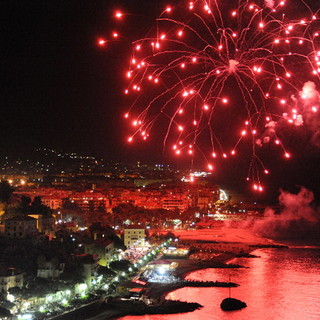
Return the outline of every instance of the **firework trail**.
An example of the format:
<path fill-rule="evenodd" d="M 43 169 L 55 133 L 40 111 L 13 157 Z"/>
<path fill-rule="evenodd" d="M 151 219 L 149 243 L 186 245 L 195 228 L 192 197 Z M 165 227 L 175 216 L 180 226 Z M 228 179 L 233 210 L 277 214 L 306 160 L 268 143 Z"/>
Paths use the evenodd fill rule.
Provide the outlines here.
<path fill-rule="evenodd" d="M 286 1 L 269 0 L 261 1 L 248 1 L 244 0 L 222 1 L 215 0 L 209 1 L 199 1 L 177 3 L 164 9 L 145 38 L 140 39 L 132 42 L 132 53 L 126 76 L 128 81 L 124 91 L 131 103 L 125 115 L 132 130 L 128 142 L 147 139 L 161 130 L 164 134 L 163 145 L 177 156 L 188 156 L 192 158 L 198 154 L 205 158 L 207 169 L 214 170 L 215 158 L 235 157 L 246 149 L 245 145 L 250 145 L 252 155 L 249 167 L 247 179 L 251 181 L 254 190 L 263 192 L 262 175 L 269 173 L 258 153 L 268 144 L 275 144 L 275 149 L 279 147 L 285 158 L 291 158 L 291 153 L 285 148 L 285 137 L 278 131 L 279 126 L 298 127 L 307 122 L 315 126 L 314 130 L 318 135 L 320 121 L 313 121 L 314 117 L 319 118 L 320 99 L 317 90 L 320 77 L 320 23 L 317 8 L 311 9 L 307 2 L 298 0 Z M 118 10 L 114 16 L 119 19 L 125 18 L 125 14 Z M 106 43 L 100 38 L 101 46 Z M 114 37 L 120 36 L 115 32 Z"/>

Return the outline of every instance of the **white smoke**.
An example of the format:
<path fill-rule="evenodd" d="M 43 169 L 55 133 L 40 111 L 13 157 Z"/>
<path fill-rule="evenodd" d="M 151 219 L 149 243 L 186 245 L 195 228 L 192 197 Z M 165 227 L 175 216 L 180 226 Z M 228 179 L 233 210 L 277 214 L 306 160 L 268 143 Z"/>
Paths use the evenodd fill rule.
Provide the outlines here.
<path fill-rule="evenodd" d="M 239 63 L 239 62 L 233 59 L 230 59 L 229 62 L 229 70 L 228 68 L 229 73 L 231 73 L 235 72 L 236 68 L 236 67 Z"/>
<path fill-rule="evenodd" d="M 281 239 L 318 239 L 320 236 L 319 229 L 320 231 L 320 210 L 313 208 L 311 204 L 314 198 L 312 192 L 302 187 L 298 193 L 294 194 L 281 190 L 281 193 L 279 197 L 279 203 L 283 208 L 279 214 L 276 214 L 274 210 L 270 208 L 265 209 L 264 219 L 260 221 L 255 222 L 252 227 L 254 231 L 263 236 L 271 238 Z"/>
<path fill-rule="evenodd" d="M 265 144 L 270 142 L 271 138 L 275 136 L 276 131 L 276 127 L 277 123 L 274 121 L 270 121 L 266 123 L 265 127 L 266 129 L 260 138 L 255 141 L 257 145 L 261 147 Z"/>
<path fill-rule="evenodd" d="M 282 119 L 278 121 L 270 120 L 265 124 L 265 129 L 261 136 L 255 140 L 256 145 L 261 147 L 274 139 L 278 131 L 289 123 L 297 127 L 304 127 L 308 133 L 311 143 L 316 146 L 320 147 L 320 94 L 318 91 L 315 83 L 311 81 L 306 81 L 298 95 L 292 95 L 286 108 L 287 110 L 282 113 Z"/>
<path fill-rule="evenodd" d="M 314 82 L 310 81 L 309 81 L 304 84 L 304 85 L 301 92 L 300 93 L 300 97 L 303 99 L 308 100 L 312 100 L 319 99 L 319 94 L 317 90 L 316 91 L 316 86 Z"/>
<path fill-rule="evenodd" d="M 299 103 L 301 104 L 301 112 L 303 116 L 304 122 L 307 128 L 311 131 L 312 135 L 311 142 L 315 145 L 320 146 L 319 136 L 320 134 L 320 95 L 318 91 L 314 82 L 308 80 L 304 85 L 300 94 L 300 99 Z"/>
<path fill-rule="evenodd" d="M 264 0 L 266 6 L 272 8 L 274 8 L 275 2 L 274 0 Z"/>

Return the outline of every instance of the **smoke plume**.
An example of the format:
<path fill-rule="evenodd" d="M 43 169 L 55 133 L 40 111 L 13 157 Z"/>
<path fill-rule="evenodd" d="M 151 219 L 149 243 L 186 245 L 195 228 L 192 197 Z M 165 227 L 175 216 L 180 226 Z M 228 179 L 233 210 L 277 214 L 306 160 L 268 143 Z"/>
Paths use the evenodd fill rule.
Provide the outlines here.
<path fill-rule="evenodd" d="M 314 208 L 310 205 L 313 200 L 313 193 L 305 188 L 302 187 L 297 195 L 281 190 L 281 193 L 279 197 L 279 202 L 282 207 L 280 214 L 276 214 L 274 210 L 270 208 L 265 209 L 264 219 L 256 222 L 252 226 L 254 231 L 262 236 L 275 239 L 320 239 L 320 212 L 319 208 Z"/>

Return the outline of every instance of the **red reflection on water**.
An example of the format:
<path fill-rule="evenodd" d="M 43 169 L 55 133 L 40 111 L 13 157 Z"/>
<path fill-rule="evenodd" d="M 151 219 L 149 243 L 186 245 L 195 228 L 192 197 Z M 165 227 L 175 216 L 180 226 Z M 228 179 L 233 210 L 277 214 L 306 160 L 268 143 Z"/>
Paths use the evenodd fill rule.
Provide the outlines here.
<path fill-rule="evenodd" d="M 238 283 L 239 287 L 231 289 L 231 296 L 247 303 L 247 308 L 233 312 L 223 312 L 220 308 L 220 303 L 229 293 L 227 288 L 183 288 L 168 294 L 166 298 L 177 300 L 199 303 L 205 307 L 190 313 L 165 315 L 126 316 L 120 319 L 127 320 L 226 320 L 241 320 L 246 319 L 267 320 L 294 320 L 299 319 L 320 320 L 320 298 L 319 294 L 320 276 L 320 250 L 295 249 L 291 250 L 264 249 L 254 251 L 260 258 L 247 259 L 243 258 L 231 261 L 249 267 L 238 269 L 204 269 L 192 273 L 186 278 L 197 280 L 208 281 L 206 280 L 228 281 L 230 276 L 232 281 Z"/>

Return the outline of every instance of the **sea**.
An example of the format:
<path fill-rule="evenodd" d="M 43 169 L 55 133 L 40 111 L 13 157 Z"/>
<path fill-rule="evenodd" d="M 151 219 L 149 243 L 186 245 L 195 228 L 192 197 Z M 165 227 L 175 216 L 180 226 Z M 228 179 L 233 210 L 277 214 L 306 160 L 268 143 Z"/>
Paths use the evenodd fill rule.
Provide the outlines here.
<path fill-rule="evenodd" d="M 252 258 L 237 258 L 230 261 L 241 265 L 247 268 L 227 269 L 217 269 L 213 268 L 200 270 L 190 273 L 186 278 L 191 280 L 214 281 L 231 281 L 240 285 L 236 288 L 183 288 L 172 292 L 167 295 L 167 299 L 196 302 L 204 306 L 196 311 L 187 313 L 164 315 L 127 316 L 118 319 L 123 320 L 245 320 L 249 319 L 262 320 L 320 320 L 320 246 L 290 245 L 288 249 L 269 248 L 257 249 L 251 253 L 258 257 Z M 228 312 L 222 311 L 220 307 L 221 300 L 230 296 L 246 303 L 247 307 L 241 310 Z"/>

